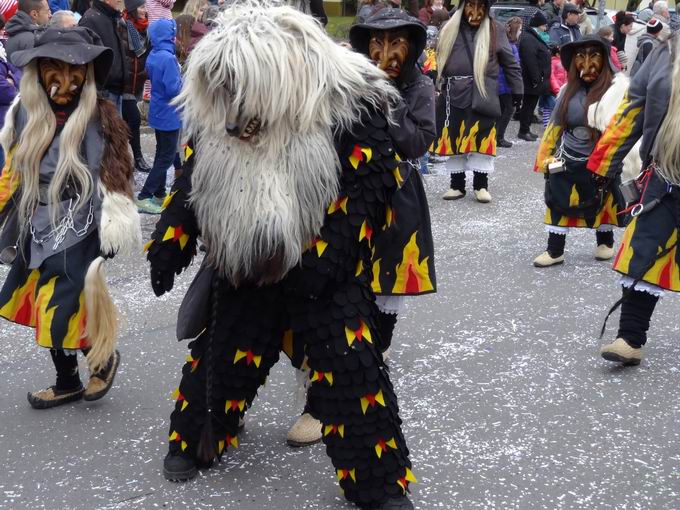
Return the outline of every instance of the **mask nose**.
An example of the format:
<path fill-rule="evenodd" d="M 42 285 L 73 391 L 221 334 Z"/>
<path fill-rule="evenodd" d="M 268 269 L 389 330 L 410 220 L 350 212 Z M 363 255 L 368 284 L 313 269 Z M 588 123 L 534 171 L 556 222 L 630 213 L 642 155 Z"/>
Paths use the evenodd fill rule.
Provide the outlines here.
<path fill-rule="evenodd" d="M 240 131 L 239 127 L 237 123 L 227 123 L 226 126 L 226 130 L 229 136 L 236 137 L 240 135 Z"/>

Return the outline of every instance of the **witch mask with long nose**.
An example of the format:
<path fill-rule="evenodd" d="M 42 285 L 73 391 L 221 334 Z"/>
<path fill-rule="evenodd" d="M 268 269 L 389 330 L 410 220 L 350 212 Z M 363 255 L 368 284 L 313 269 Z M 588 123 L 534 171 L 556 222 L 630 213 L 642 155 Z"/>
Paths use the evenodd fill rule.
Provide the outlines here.
<path fill-rule="evenodd" d="M 41 83 L 47 95 L 53 103 L 62 106 L 66 105 L 79 95 L 87 76 L 87 65 L 74 65 L 54 59 L 46 58 L 41 58 L 38 63 L 38 67 Z"/>
<path fill-rule="evenodd" d="M 578 49 L 575 53 L 573 58 L 573 62 L 580 79 L 587 84 L 595 82 L 602 72 L 605 60 L 605 57 L 600 46 L 596 45 L 589 45 Z"/>

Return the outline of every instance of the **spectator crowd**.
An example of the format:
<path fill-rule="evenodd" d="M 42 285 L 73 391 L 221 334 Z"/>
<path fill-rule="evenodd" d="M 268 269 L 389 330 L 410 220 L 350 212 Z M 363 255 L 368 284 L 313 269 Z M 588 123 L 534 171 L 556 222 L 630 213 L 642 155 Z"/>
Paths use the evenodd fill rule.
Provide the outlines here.
<path fill-rule="evenodd" d="M 158 214 L 165 196 L 165 177 L 168 169 L 174 166 L 176 175 L 180 172 L 182 155 L 180 144 L 181 121 L 171 102 L 182 86 L 182 67 L 199 40 L 208 33 L 225 0 L 188 0 L 181 13 L 173 14 L 174 0 L 0 0 L 0 20 L 2 44 L 0 48 L 0 120 L 18 92 L 21 70 L 12 64 L 12 54 L 30 48 L 46 29 L 66 29 L 78 25 L 90 29 L 101 43 L 113 51 L 113 61 L 102 94 L 112 101 L 129 127 L 129 142 L 134 158 L 135 170 L 149 174 L 136 202 L 141 212 Z M 528 5 L 503 24 L 514 58 L 520 66 L 524 90 L 521 102 L 514 100 L 502 67 L 498 74 L 498 93 L 501 111 L 496 128 L 497 147 L 513 147 L 506 133 L 511 119 L 519 120 L 518 139 L 532 142 L 539 137 L 530 127 L 535 123 L 547 125 L 558 95 L 568 78 L 560 60 L 560 47 L 590 34 L 600 36 L 611 49 L 610 59 L 615 69 L 633 77 L 657 45 L 680 27 L 677 15 L 671 13 L 665 0 L 653 0 L 637 13 L 617 12 L 612 23 L 597 28 L 585 10 L 584 0 L 528 0 Z M 436 82 L 438 35 L 456 11 L 456 6 L 449 0 L 359 0 L 357 7 L 356 23 L 363 23 L 383 9 L 400 8 L 427 26 L 427 45 L 418 62 L 422 71 Z M 140 132 L 143 116 L 155 131 L 156 152 L 153 162 L 147 162 L 141 150 Z M 313 15 L 323 22 L 327 20 L 320 0 L 313 0 L 309 5 Z M 422 161 L 422 170 L 426 170 L 427 154 Z"/>

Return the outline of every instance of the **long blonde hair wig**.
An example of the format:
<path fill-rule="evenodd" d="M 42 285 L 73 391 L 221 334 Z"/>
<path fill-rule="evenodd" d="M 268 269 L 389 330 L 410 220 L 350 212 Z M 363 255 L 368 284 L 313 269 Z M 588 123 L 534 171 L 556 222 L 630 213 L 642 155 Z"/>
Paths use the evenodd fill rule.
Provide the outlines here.
<path fill-rule="evenodd" d="M 489 60 L 489 52 L 491 45 L 491 37 L 492 33 L 491 26 L 491 21 L 488 11 L 476 33 L 474 40 L 473 68 L 474 82 L 481 96 L 486 99 L 487 94 L 485 83 L 485 76 L 486 70 Z M 440 34 L 437 51 L 437 68 L 443 72 L 445 66 L 452 52 L 453 47 L 460 31 L 460 26 L 462 22 L 463 12 L 463 6 L 461 5 L 449 22 L 445 25 Z M 464 52 L 461 56 L 467 59 L 467 55 Z"/>
<path fill-rule="evenodd" d="M 680 145 L 678 141 L 678 127 L 680 123 L 680 37 L 674 37 L 667 42 L 673 62 L 672 72 L 670 80 L 671 86 L 671 95 L 666 116 L 660 127 L 656 142 L 657 151 L 654 155 L 661 174 L 672 183 L 678 185 L 680 184 Z"/>
<path fill-rule="evenodd" d="M 20 177 L 21 193 L 18 207 L 21 225 L 25 225 L 40 201 L 39 188 L 40 164 L 54 137 L 56 126 L 56 118 L 49 104 L 47 96 L 39 81 L 37 60 L 26 65 L 20 85 L 20 102 L 16 102 L 8 113 L 6 123 L 0 135 L 0 141 L 6 154 L 14 150 L 12 166 Z M 89 122 L 96 110 L 97 95 L 93 65 L 88 63 L 87 76 L 80 98 L 79 104 L 66 123 L 60 136 L 58 161 L 55 173 L 48 187 L 47 198 L 49 204 L 59 204 L 63 188 L 69 179 L 73 182 L 80 195 L 75 205 L 76 210 L 82 208 L 90 199 L 94 190 L 91 174 L 80 155 L 82 142 Z M 27 112 L 27 121 L 17 141 L 14 120 L 20 103 Z M 58 207 L 52 207 L 50 212 L 52 222 L 55 226 L 60 212 Z"/>

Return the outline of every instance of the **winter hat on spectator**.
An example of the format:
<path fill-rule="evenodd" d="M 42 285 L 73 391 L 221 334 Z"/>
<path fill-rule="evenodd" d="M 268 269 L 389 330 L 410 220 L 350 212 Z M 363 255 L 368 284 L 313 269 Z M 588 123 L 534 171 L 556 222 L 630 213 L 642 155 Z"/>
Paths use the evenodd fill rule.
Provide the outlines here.
<path fill-rule="evenodd" d="M 563 8 L 562 13 L 562 19 L 564 20 L 566 19 L 568 14 L 573 13 L 579 14 L 579 15 L 583 12 L 575 5 L 570 3 L 566 3 Z"/>
<path fill-rule="evenodd" d="M 530 27 L 538 27 L 543 26 L 548 24 L 548 22 L 546 16 L 544 15 L 542 11 L 537 11 L 531 18 L 529 23 Z"/>
<path fill-rule="evenodd" d="M 663 30 L 663 25 L 661 21 L 655 18 L 651 18 L 653 19 L 650 19 L 646 26 L 646 29 L 647 33 L 653 34 L 657 34 Z"/>
<path fill-rule="evenodd" d="M 142 0 L 124 0 L 125 9 L 128 13 L 132 13 L 133 12 L 138 8 L 144 5 L 146 1 Z"/>

